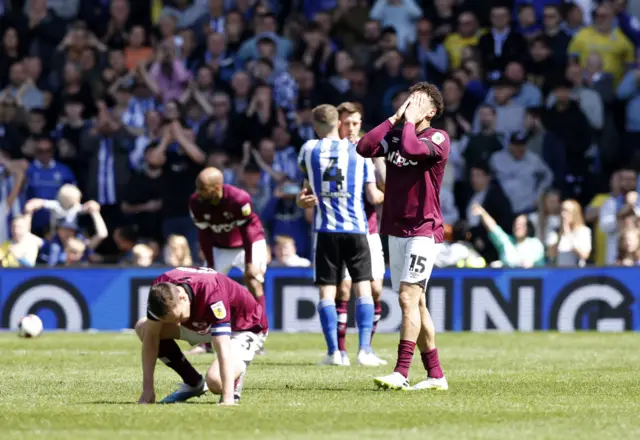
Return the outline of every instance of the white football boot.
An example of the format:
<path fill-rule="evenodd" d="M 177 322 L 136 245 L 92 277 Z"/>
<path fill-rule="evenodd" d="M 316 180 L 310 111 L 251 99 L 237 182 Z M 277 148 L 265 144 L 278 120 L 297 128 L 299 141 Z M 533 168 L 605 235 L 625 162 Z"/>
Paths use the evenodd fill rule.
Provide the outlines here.
<path fill-rule="evenodd" d="M 374 378 L 374 383 L 380 388 L 390 390 L 410 390 L 412 389 L 407 378 L 406 378 L 401 374 L 397 372 L 394 372 L 388 375 L 380 377 Z"/>
<path fill-rule="evenodd" d="M 179 389 L 167 396 L 161 401 L 158 403 L 164 404 L 168 404 L 179 403 L 184 402 L 190 399 L 195 397 L 199 397 L 206 393 L 208 390 L 204 376 L 200 383 L 195 386 L 191 386 L 185 383 L 181 383 Z"/>
<path fill-rule="evenodd" d="M 379 366 L 383 366 L 388 364 L 388 361 L 385 360 L 377 356 L 378 355 L 374 353 L 376 352 L 371 351 L 371 354 L 373 358 L 375 358 Z"/>
<path fill-rule="evenodd" d="M 342 357 L 340 351 L 335 351 L 332 355 L 328 355 L 317 365 L 321 366 L 343 366 Z"/>
<path fill-rule="evenodd" d="M 415 390 L 434 390 L 445 391 L 449 389 L 447 380 L 445 376 L 441 378 L 433 378 L 429 377 L 425 380 L 417 384 L 412 388 Z"/>
<path fill-rule="evenodd" d="M 349 366 L 351 365 L 349 357 L 347 352 L 345 351 L 341 351 L 342 366 Z"/>
<path fill-rule="evenodd" d="M 356 361 L 358 365 L 372 367 L 380 365 L 379 360 L 372 351 L 368 350 L 360 350 L 357 355 Z"/>

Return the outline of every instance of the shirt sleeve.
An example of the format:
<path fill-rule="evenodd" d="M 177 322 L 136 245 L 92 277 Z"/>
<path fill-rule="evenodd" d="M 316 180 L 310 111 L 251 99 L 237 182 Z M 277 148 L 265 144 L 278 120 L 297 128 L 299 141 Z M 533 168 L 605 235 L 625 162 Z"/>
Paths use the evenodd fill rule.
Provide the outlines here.
<path fill-rule="evenodd" d="M 307 141 L 302 147 L 298 155 L 298 166 L 301 171 L 302 172 L 305 179 L 309 178 L 308 177 L 308 172 L 306 162 L 306 157 L 309 141 Z"/>
<path fill-rule="evenodd" d="M 216 298 L 217 300 L 213 301 L 209 306 L 212 317 L 211 334 L 213 336 L 230 336 L 232 333 L 230 310 L 228 299 L 225 294 Z"/>

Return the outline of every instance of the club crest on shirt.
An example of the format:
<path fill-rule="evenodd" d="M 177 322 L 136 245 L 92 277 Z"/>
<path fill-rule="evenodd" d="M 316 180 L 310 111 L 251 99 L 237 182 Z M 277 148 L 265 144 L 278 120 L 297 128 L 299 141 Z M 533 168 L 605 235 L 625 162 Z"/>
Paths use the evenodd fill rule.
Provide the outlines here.
<path fill-rule="evenodd" d="M 242 205 L 241 211 L 244 217 L 251 215 L 251 205 L 248 203 L 243 206 Z"/>
<path fill-rule="evenodd" d="M 439 145 L 445 140 L 445 136 L 441 133 L 439 132 L 435 132 L 431 137 L 432 142 L 438 145 Z"/>
<path fill-rule="evenodd" d="M 214 316 L 218 319 L 220 320 L 224 319 L 227 315 L 227 312 L 223 302 L 219 301 L 210 306 Z"/>

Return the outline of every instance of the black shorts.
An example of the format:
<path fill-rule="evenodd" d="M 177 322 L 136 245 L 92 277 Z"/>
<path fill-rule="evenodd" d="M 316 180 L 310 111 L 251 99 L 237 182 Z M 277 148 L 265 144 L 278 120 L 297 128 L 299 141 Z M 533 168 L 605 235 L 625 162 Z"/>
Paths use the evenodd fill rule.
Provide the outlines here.
<path fill-rule="evenodd" d="M 345 266 L 348 270 L 353 283 L 372 280 L 372 273 L 370 249 L 366 234 L 335 233 L 319 232 L 317 236 L 315 255 L 315 285 L 338 285 L 342 282 Z"/>

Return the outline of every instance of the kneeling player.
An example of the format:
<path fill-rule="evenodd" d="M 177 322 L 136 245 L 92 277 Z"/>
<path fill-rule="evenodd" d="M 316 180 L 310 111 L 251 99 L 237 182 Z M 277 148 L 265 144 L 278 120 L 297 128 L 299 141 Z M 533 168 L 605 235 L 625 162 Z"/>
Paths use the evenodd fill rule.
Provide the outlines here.
<path fill-rule="evenodd" d="M 154 373 L 157 358 L 180 375 L 184 382 L 178 390 L 163 399 L 160 403 L 177 403 L 202 395 L 208 390 L 221 396 L 221 404 L 232 404 L 239 401 L 247 367 L 264 344 L 268 333 L 268 322 L 263 308 L 248 290 L 226 276 L 208 268 L 184 267 L 166 272 L 155 280 L 149 292 L 147 311 L 147 317 L 138 321 L 135 330 L 142 342 L 143 388 L 139 403 L 155 403 Z M 184 356 L 175 340 L 184 340 L 193 345 L 209 341 L 213 344 L 217 357 L 204 377 L 196 370 Z"/>

